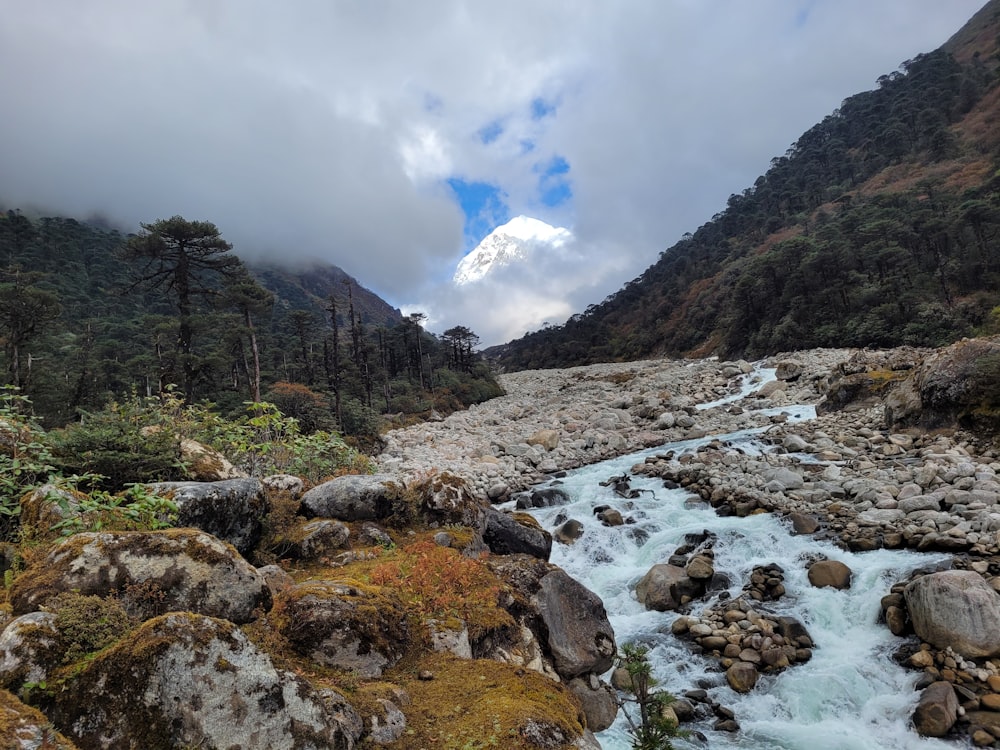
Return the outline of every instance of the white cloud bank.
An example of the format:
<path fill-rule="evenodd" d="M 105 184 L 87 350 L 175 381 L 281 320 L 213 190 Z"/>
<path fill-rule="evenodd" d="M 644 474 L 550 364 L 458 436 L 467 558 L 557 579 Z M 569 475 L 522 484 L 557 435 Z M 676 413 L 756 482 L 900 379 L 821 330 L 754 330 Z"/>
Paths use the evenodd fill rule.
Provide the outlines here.
<path fill-rule="evenodd" d="M 85 216 L 97 211 L 130 227 L 176 214 L 214 221 L 243 256 L 316 257 L 334 262 L 398 306 L 424 300 L 442 326 L 466 324 L 490 342 L 518 335 L 540 319 L 557 322 L 599 300 L 650 265 L 660 251 L 722 209 L 729 194 L 745 188 L 808 127 L 907 58 L 941 45 L 982 4 L 980 0 L 754 0 L 638 0 L 469 2 L 465 0 L 270 3 L 262 0 L 87 0 L 0 0 L 0 204 Z M 563 258 L 499 276 L 497 287 L 470 300 L 456 296 L 446 284 L 464 248 L 463 215 L 444 179 L 486 182 L 499 187 L 511 216 L 524 213 L 573 230 L 574 263 Z M 564 158 L 573 199 L 550 209 L 539 191 L 539 165 Z"/>

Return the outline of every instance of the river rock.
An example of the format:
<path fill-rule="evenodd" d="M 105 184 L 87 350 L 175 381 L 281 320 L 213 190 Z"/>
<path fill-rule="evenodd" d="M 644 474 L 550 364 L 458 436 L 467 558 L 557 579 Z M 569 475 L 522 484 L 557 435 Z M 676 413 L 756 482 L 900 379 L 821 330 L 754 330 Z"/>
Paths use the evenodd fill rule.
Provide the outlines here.
<path fill-rule="evenodd" d="M 736 661 L 726 670 L 726 678 L 728 683 L 732 689 L 739 693 L 748 693 L 755 687 L 758 677 L 758 672 L 756 667 L 751 663 L 743 661 Z"/>
<path fill-rule="evenodd" d="M 835 560 L 823 560 L 812 564 L 808 570 L 808 578 L 811 584 L 816 587 L 830 587 L 841 590 L 851 588 L 852 571 L 846 564 Z"/>
<path fill-rule="evenodd" d="M 793 512 L 788 515 L 789 520 L 791 521 L 793 534 L 798 535 L 806 535 L 814 533 L 819 529 L 819 522 L 812 516 L 799 512 Z"/>
<path fill-rule="evenodd" d="M 603 604 L 599 597 L 557 567 L 542 577 L 533 600 L 548 633 L 547 644 L 553 658 L 555 668 L 559 675 L 568 679 L 590 672 L 601 674 L 611 668 L 616 650 L 614 635 Z"/>
<path fill-rule="evenodd" d="M 319 485 L 306 492 L 300 500 L 303 512 L 308 516 L 330 518 L 348 522 L 370 520 L 378 520 L 386 518 L 393 512 L 393 505 L 403 489 L 394 476 L 383 474 L 373 475 L 349 475 L 341 476 Z"/>
<path fill-rule="evenodd" d="M 689 579 L 683 568 L 673 565 L 660 563 L 653 566 L 649 570 L 637 584 L 635 590 L 637 600 L 650 610 L 665 611 L 674 610 L 681 606 L 682 602 L 683 591 L 689 588 Z"/>
<path fill-rule="evenodd" d="M 483 540 L 494 554 L 508 554 L 525 553 L 547 561 L 551 553 L 553 537 L 539 525 L 534 518 L 526 514 L 508 514 L 492 508 L 487 512 Z"/>
<path fill-rule="evenodd" d="M 689 578 L 696 580 L 707 580 L 712 578 L 715 572 L 714 561 L 706 555 L 699 554 L 692 556 L 685 566 L 684 571 Z"/>
<path fill-rule="evenodd" d="M 989 586 L 980 575 L 971 571 L 949 570 L 921 576 L 908 584 L 903 592 L 915 633 L 922 639 L 940 648 L 950 647 L 967 658 L 989 657 L 1000 655 L 1000 595 Z"/>
<path fill-rule="evenodd" d="M 555 531 L 554 536 L 555 541 L 564 544 L 572 544 L 583 535 L 584 531 L 583 525 L 580 521 L 573 519 L 569 519 L 564 523 Z"/>
<path fill-rule="evenodd" d="M 253 620 L 256 610 L 268 610 L 272 604 L 270 591 L 262 576 L 240 556 L 234 548 L 203 532 L 192 529 L 171 529 L 166 531 L 79 533 L 54 545 L 43 558 L 15 580 L 10 590 L 10 600 L 16 615 L 39 609 L 57 593 L 66 592 L 118 597 L 129 612 L 141 620 L 172 610 L 189 611 L 242 624 Z"/>
<path fill-rule="evenodd" d="M 778 467 L 763 471 L 763 478 L 766 483 L 765 488 L 770 492 L 783 492 L 791 490 L 801 489 L 804 485 L 804 481 L 802 477 L 798 472 L 786 467 Z"/>
<path fill-rule="evenodd" d="M 563 490 L 557 487 L 549 487 L 518 493 L 515 497 L 516 507 L 521 510 L 535 508 L 549 507 L 567 504 L 570 500 L 569 495 Z"/>
<path fill-rule="evenodd" d="M 558 447 L 560 439 L 559 431 L 551 429 L 544 429 L 536 432 L 529 437 L 526 441 L 529 445 L 537 445 L 543 448 L 547 451 L 553 451 Z"/>
<path fill-rule="evenodd" d="M 599 680 L 596 675 L 574 678 L 566 684 L 569 689 L 579 701 L 587 720 L 586 725 L 591 731 L 600 732 L 611 726 L 617 716 L 619 708 L 616 694 L 607 684 Z"/>
<path fill-rule="evenodd" d="M 914 727 L 921 736 L 938 737 L 944 737 L 956 722 L 958 715 L 958 702 L 952 685 L 946 681 L 936 681 L 923 690 L 913 716 Z"/>

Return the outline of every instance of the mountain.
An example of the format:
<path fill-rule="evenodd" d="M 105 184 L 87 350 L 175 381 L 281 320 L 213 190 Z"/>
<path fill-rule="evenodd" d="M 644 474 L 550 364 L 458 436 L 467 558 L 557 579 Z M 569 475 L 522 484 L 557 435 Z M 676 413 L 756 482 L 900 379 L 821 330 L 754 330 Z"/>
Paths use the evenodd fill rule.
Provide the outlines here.
<path fill-rule="evenodd" d="M 978 332 L 1000 331 L 1000 155 L 998 53 L 1000 0 L 992 0 L 940 49 L 903 62 L 898 70 L 879 77 L 876 89 L 856 94 L 804 134 L 749 187 L 730 196 L 725 207 L 708 222 L 662 252 L 654 264 L 619 291 L 565 322 L 486 351 L 505 368 L 550 367 L 655 356 L 761 356 L 773 352 L 827 346 L 886 347 L 903 344 L 938 346 Z"/>
<path fill-rule="evenodd" d="M 497 269 L 529 261 L 535 252 L 544 252 L 545 248 L 559 247 L 572 240 L 573 236 L 569 229 L 554 227 L 540 220 L 521 215 L 496 228 L 472 251 L 459 262 L 453 277 L 453 284 L 460 286 L 481 281 Z"/>
<path fill-rule="evenodd" d="M 287 309 L 306 309 L 324 317 L 329 306 L 329 297 L 333 295 L 338 309 L 345 313 L 352 302 L 356 313 L 364 325 L 392 327 L 397 325 L 404 319 L 399 309 L 393 307 L 375 293 L 362 286 L 359 282 L 340 268 L 331 264 L 316 261 L 305 265 L 283 266 L 276 263 L 253 262 L 247 264 L 248 270 L 268 290 L 276 294 L 281 307 Z"/>

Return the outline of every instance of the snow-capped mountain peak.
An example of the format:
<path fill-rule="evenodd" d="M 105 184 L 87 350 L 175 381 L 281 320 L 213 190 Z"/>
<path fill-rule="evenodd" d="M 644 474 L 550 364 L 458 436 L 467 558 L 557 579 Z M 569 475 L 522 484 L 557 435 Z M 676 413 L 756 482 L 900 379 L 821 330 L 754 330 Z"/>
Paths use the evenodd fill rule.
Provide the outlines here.
<path fill-rule="evenodd" d="M 462 285 L 481 280 L 494 269 L 526 261 L 535 249 L 544 247 L 557 248 L 572 239 L 572 233 L 565 228 L 552 226 L 542 221 L 522 215 L 493 230 L 479 245 L 459 262 L 453 277 L 453 284 Z"/>

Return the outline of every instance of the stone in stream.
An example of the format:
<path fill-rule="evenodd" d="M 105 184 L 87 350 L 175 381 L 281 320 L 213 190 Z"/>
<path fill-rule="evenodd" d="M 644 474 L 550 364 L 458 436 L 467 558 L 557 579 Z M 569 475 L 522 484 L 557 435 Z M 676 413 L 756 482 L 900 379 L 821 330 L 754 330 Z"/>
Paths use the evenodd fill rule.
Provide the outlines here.
<path fill-rule="evenodd" d="M 913 715 L 913 722 L 916 730 L 921 736 L 940 737 L 945 736 L 956 722 L 958 715 L 958 702 L 951 684 L 946 681 L 939 681 L 932 684 L 923 691 Z"/>
<path fill-rule="evenodd" d="M 915 632 L 922 639 L 940 648 L 950 647 L 967 658 L 990 657 L 1000 654 L 1000 595 L 978 574 L 972 571 L 950 570 L 925 575 L 909 583 L 903 591 Z"/>
<path fill-rule="evenodd" d="M 851 588 L 852 570 L 842 562 L 834 560 L 822 560 L 811 565 L 808 570 L 808 577 L 811 584 L 817 588 L 828 587 L 842 590 Z"/>

